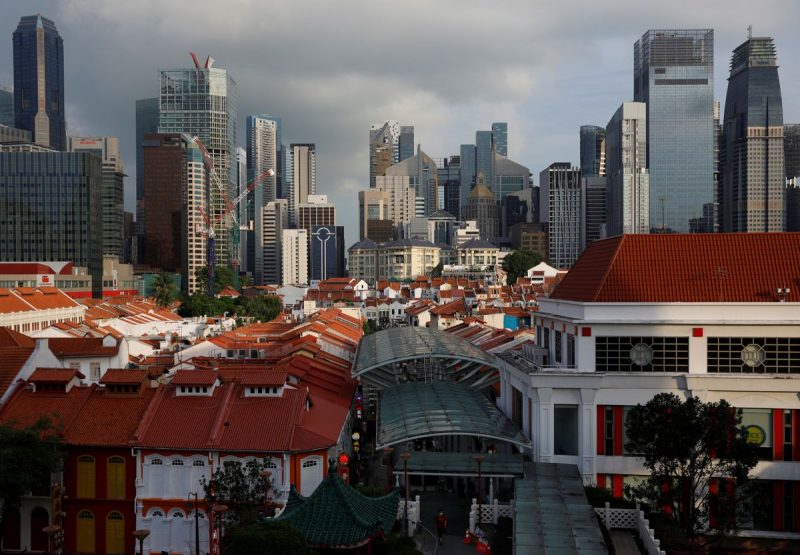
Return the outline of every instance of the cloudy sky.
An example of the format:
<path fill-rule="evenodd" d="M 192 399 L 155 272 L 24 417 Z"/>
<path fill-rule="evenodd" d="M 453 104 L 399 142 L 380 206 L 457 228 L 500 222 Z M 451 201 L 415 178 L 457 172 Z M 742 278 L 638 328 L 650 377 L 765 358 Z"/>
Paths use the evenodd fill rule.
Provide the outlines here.
<path fill-rule="evenodd" d="M 800 122 L 800 38 L 796 28 L 800 17 L 798 0 L 615 0 L 606 3 L 593 0 L 393 0 L 51 0 L 1 0 L 0 15 L 0 84 L 13 85 L 11 36 L 21 15 L 40 13 L 54 20 L 64 41 L 68 133 L 119 136 L 127 169 L 126 209 L 133 211 L 135 180 L 135 99 L 157 95 L 158 68 L 190 67 L 189 51 L 215 58 L 217 67 L 227 68 L 239 85 L 239 145 L 245 145 L 244 124 L 247 113 L 271 113 L 284 118 L 284 142 L 316 142 L 318 151 L 318 193 L 328 194 L 337 205 L 339 223 L 347 226 L 348 245 L 357 239 L 357 191 L 368 186 L 367 131 L 371 123 L 391 119 L 415 126 L 417 142 L 434 158 L 458 153 L 459 144 L 473 142 L 475 129 L 488 129 L 492 121 L 508 121 L 509 156 L 537 173 L 553 161 L 578 161 L 578 127 L 583 124 L 605 125 L 619 104 L 632 98 L 632 45 L 649 28 L 715 28 L 715 96 L 724 103 L 727 71 L 731 50 L 745 39 L 748 24 L 757 34 L 776 38 L 786 122 Z"/>

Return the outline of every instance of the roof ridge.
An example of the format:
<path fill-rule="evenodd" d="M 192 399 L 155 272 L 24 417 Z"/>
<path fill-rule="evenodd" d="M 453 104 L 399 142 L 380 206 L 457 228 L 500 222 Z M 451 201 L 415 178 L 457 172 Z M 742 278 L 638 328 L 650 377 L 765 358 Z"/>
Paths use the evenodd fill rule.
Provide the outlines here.
<path fill-rule="evenodd" d="M 208 447 L 220 446 L 222 436 L 224 432 L 223 428 L 228 416 L 230 415 L 233 405 L 230 401 L 232 394 L 237 388 L 236 382 L 230 381 L 221 387 L 230 386 L 225 389 L 220 398 L 218 412 L 211 427 L 211 433 L 207 440 Z"/>
<path fill-rule="evenodd" d="M 158 408 L 163 401 L 166 394 L 166 387 L 162 384 L 160 384 L 156 393 L 149 402 L 147 408 L 142 416 L 140 423 L 129 442 L 130 443 L 140 443 L 151 423 Z"/>
<path fill-rule="evenodd" d="M 611 270 L 614 266 L 621 250 L 622 245 L 628 234 L 623 234 L 617 237 L 613 255 L 602 276 L 598 283 L 596 290 L 592 294 L 592 302 L 596 302 L 599 295 L 605 284 L 606 280 L 611 272 Z"/>

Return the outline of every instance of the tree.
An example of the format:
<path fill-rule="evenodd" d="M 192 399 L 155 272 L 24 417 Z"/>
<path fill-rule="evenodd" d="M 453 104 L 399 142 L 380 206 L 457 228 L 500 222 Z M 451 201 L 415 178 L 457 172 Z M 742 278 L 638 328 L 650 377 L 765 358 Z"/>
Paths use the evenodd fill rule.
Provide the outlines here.
<path fill-rule="evenodd" d="M 153 285 L 155 293 L 156 304 L 161 307 L 167 307 L 171 305 L 175 299 L 175 285 L 169 273 L 163 271 L 155 277 Z"/>
<path fill-rule="evenodd" d="M 749 443 L 742 422 L 742 410 L 731 407 L 726 401 L 704 403 L 694 396 L 684 401 L 672 393 L 660 393 L 645 405 L 638 405 L 630 410 L 625 423 L 627 436 L 626 449 L 643 457 L 645 466 L 651 473 L 648 479 L 639 486 L 628 488 L 628 494 L 633 498 L 651 503 L 655 507 L 660 507 L 679 531 L 691 539 L 704 527 L 712 516 L 721 532 L 735 528 L 735 500 L 731 499 L 721 504 L 714 490 L 721 490 L 718 484 L 732 484 L 730 491 L 740 490 L 748 482 L 750 470 L 758 463 L 757 447 Z"/>
<path fill-rule="evenodd" d="M 204 490 L 206 501 L 210 504 L 218 503 L 228 505 L 228 510 L 224 515 L 224 519 L 227 525 L 240 525 L 244 526 L 256 520 L 259 510 L 267 505 L 265 497 L 268 494 L 273 497 L 278 493 L 272 486 L 273 478 L 266 479 L 261 476 L 262 472 L 272 472 L 266 465 L 266 461 L 251 460 L 244 464 L 236 461 L 227 461 L 213 473 L 210 480 L 202 478 L 200 482 Z"/>
<path fill-rule="evenodd" d="M 502 268 L 507 272 L 508 276 L 507 282 L 510 284 L 516 283 L 517 278 L 526 276 L 529 269 L 535 266 L 545 259 L 538 253 L 526 250 L 518 250 L 503 258 Z"/>
<path fill-rule="evenodd" d="M 438 278 L 442 276 L 443 268 L 443 262 L 440 261 L 432 270 L 431 273 L 431 277 L 434 278 Z"/>
<path fill-rule="evenodd" d="M 307 546 L 304 537 L 298 530 L 283 522 L 254 522 L 244 526 L 233 527 L 226 532 L 224 540 L 224 552 L 228 555 L 313 555 L 317 553 Z"/>
<path fill-rule="evenodd" d="M 60 469 L 65 451 L 63 443 L 49 419 L 43 417 L 29 427 L 18 427 L 12 423 L 0 425 L 0 545 L 2 545 L 2 532 L 4 528 L 5 519 L 20 508 L 23 498 L 33 492 L 47 491 L 49 496 L 50 475 Z"/>
<path fill-rule="evenodd" d="M 262 322 L 269 322 L 279 315 L 282 310 L 282 304 L 280 299 L 276 296 L 264 295 L 254 297 L 243 300 L 241 315 L 252 317 L 256 320 Z"/>
<path fill-rule="evenodd" d="M 234 277 L 233 270 L 226 266 L 217 265 L 215 268 L 215 289 L 213 294 L 216 294 L 226 287 L 228 286 L 232 286 L 234 282 Z M 208 294 L 208 266 L 202 266 L 196 271 L 196 275 L 198 282 L 198 290 L 204 294 Z"/>

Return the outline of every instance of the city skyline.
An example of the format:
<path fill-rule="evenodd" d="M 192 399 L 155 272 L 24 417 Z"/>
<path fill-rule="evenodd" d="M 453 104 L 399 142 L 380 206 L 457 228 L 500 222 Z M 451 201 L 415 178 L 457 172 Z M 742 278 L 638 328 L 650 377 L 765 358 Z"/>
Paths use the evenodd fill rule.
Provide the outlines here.
<path fill-rule="evenodd" d="M 13 81 L 11 36 L 21 16 L 39 12 L 55 22 L 64 41 L 65 94 L 68 134 L 119 136 L 126 169 L 135 167 L 135 100 L 152 96 L 157 86 L 159 69 L 190 66 L 189 50 L 215 59 L 239 84 L 238 144 L 243 146 L 246 115 L 268 112 L 283 117 L 285 142 L 315 142 L 319 150 L 319 194 L 327 194 L 338 208 L 345 224 L 348 246 L 357 240 L 356 192 L 368 186 L 365 130 L 371 123 L 393 119 L 415 127 L 415 139 L 434 159 L 458 153 L 459 144 L 473 142 L 475 130 L 488 128 L 493 121 L 508 121 L 509 157 L 529 167 L 534 175 L 554 161 L 578 162 L 580 124 L 603 125 L 621 102 L 632 100 L 632 44 L 649 28 L 714 28 L 714 98 L 724 101 L 730 52 L 746 38 L 747 25 L 752 24 L 754 35 L 775 38 L 782 89 L 793 90 L 800 82 L 800 64 L 793 63 L 800 45 L 790 26 L 800 7 L 788 1 L 768 1 L 760 11 L 741 18 L 743 3 L 714 2 L 688 11 L 688 2 L 672 2 L 663 6 L 616 5 L 609 10 L 586 3 L 583 10 L 593 27 L 572 20 L 567 9 L 542 16 L 525 4 L 517 5 L 520 17 L 503 23 L 527 30 L 491 44 L 458 27 L 438 29 L 433 38 L 425 38 L 425 28 L 413 30 L 420 36 L 410 47 L 418 54 L 437 52 L 433 61 L 393 69 L 358 45 L 373 39 L 386 15 L 375 7 L 336 5 L 337 14 L 348 12 L 359 15 L 307 42 L 291 41 L 293 56 L 264 56 L 246 40 L 231 41 L 225 34 L 235 27 L 240 37 L 267 21 L 279 32 L 271 33 L 263 49 L 288 42 L 281 28 L 300 28 L 300 16 L 281 8 L 233 10 L 228 14 L 232 25 L 211 26 L 212 11 L 193 3 L 189 23 L 207 30 L 202 40 L 190 28 L 180 4 L 168 7 L 98 3 L 70 4 L 10 1 L 0 8 L 6 41 L 0 51 L 0 83 L 10 86 Z M 467 4 L 460 15 L 466 28 L 501 20 L 509 11 Z M 333 6 L 303 14 L 303 27 L 321 29 Z M 800 101 L 788 94 L 784 100 L 785 123 L 800 121 Z M 126 210 L 134 213 L 135 173 L 129 170 L 126 182 Z M 140 29 L 156 22 L 144 13 L 158 13 L 159 37 L 169 37 L 154 42 Z M 536 45 L 547 40 L 548 56 L 539 55 Z M 473 77 L 479 73 L 488 77 L 477 82 Z M 331 45 L 320 57 L 322 43 Z M 436 6 L 444 14 L 448 5 Z M 439 42 L 449 43 L 444 52 Z"/>

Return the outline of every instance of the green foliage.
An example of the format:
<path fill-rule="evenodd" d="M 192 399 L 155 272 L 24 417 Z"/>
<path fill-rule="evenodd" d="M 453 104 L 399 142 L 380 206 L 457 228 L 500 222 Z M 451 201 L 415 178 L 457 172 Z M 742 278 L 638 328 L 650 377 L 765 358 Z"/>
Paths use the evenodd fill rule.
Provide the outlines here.
<path fill-rule="evenodd" d="M 233 286 L 234 282 L 234 277 L 233 270 L 226 266 L 217 265 L 215 268 L 215 289 L 214 294 L 218 293 L 227 286 Z M 202 266 L 196 272 L 196 277 L 198 281 L 198 285 L 199 291 L 208 294 L 208 266 Z"/>
<path fill-rule="evenodd" d="M 507 283 L 511 284 L 515 283 L 518 277 L 525 277 L 529 269 L 543 261 L 545 259 L 538 253 L 526 250 L 517 250 L 503 259 L 502 268 L 508 273 Z"/>
<path fill-rule="evenodd" d="M 443 268 L 443 262 L 439 262 L 433 269 L 431 272 L 431 277 L 434 278 L 438 278 L 442 276 Z"/>
<path fill-rule="evenodd" d="M 246 299 L 240 296 L 241 302 L 239 303 L 240 311 L 236 313 L 241 316 L 250 317 L 260 322 L 269 322 L 279 315 L 282 309 L 281 299 L 275 296 L 262 295 Z"/>
<path fill-rule="evenodd" d="M 684 401 L 674 394 L 663 393 L 657 395 L 645 405 L 638 405 L 631 409 L 625 422 L 628 441 L 625 446 L 629 452 L 641 454 L 651 476 L 640 485 L 626 488 L 626 494 L 634 499 L 645 501 L 671 515 L 677 529 L 688 537 L 695 537 L 708 520 L 710 507 L 715 506 L 716 519 L 722 532 L 736 527 L 735 515 L 731 512 L 738 503 L 731 499 L 721 504 L 708 490 L 712 479 L 732 479 L 739 490 L 748 482 L 750 470 L 757 464 L 757 448 L 748 443 L 740 409 L 735 409 L 726 402 L 704 403 L 694 396 Z"/>
<path fill-rule="evenodd" d="M 251 460 L 245 464 L 235 461 L 225 461 L 222 466 L 217 468 L 209 480 L 201 478 L 200 483 L 205 493 L 206 501 L 210 504 L 216 503 L 228 505 L 228 509 L 223 517 L 227 525 L 246 525 L 255 521 L 259 510 L 266 506 L 265 496 L 269 488 L 269 497 L 275 497 L 278 493 L 272 485 L 272 478 L 266 483 L 261 475 L 261 471 L 270 471 L 266 466 L 265 461 Z"/>
<path fill-rule="evenodd" d="M 160 272 L 154 279 L 153 285 L 155 293 L 155 300 L 157 305 L 161 307 L 168 307 L 173 303 L 176 297 L 176 292 L 174 283 L 171 276 L 166 272 Z"/>
<path fill-rule="evenodd" d="M 317 552 L 307 546 L 304 538 L 298 530 L 283 522 L 253 522 L 243 526 L 235 526 L 225 531 L 224 540 L 224 554 L 229 555 L 313 555 Z"/>
<path fill-rule="evenodd" d="M 279 297 L 273 296 L 260 296 L 249 298 L 242 296 L 236 298 L 224 297 L 220 298 L 210 297 L 203 293 L 199 293 L 182 298 L 182 304 L 177 313 L 185 317 L 212 316 L 223 315 L 226 311 L 229 316 L 236 316 L 242 318 L 250 317 L 257 321 L 264 322 L 270 321 L 279 315 L 283 308 Z"/>
<path fill-rule="evenodd" d="M 29 427 L 17 427 L 13 423 L 0 425 L 0 536 L 3 529 L 2 525 L 9 511 L 20 508 L 23 497 L 33 492 L 49 494 L 50 474 L 60 470 L 65 451 L 63 443 L 49 419 L 42 418 Z"/>

